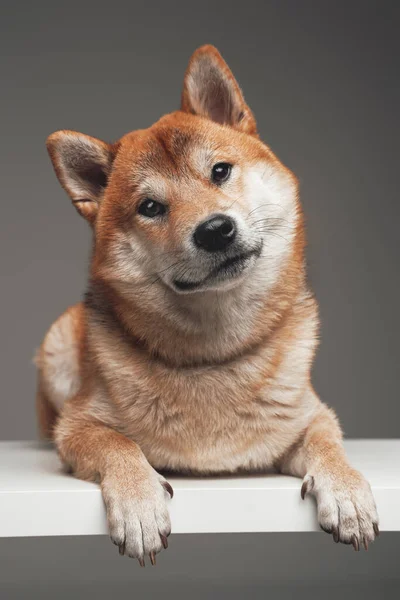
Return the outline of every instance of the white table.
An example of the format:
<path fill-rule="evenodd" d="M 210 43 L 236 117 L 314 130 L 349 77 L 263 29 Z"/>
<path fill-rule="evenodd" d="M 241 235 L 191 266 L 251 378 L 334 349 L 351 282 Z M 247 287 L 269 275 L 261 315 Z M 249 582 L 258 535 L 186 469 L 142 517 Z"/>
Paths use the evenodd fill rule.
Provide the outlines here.
<path fill-rule="evenodd" d="M 0 537 L 83 535 L 106 534 L 107 530 L 104 507 L 99 488 L 96 484 L 80 481 L 62 471 L 57 455 L 52 447 L 39 442 L 0 442 Z M 170 505 L 173 533 L 269 532 L 302 532 L 318 530 L 315 508 L 312 498 L 300 499 L 301 480 L 279 475 L 258 475 L 260 476 L 196 478 L 169 477 L 175 493 Z M 377 502 L 381 531 L 400 531 L 400 440 L 350 440 L 345 442 L 346 450 L 352 465 L 362 471 L 370 482 Z"/>

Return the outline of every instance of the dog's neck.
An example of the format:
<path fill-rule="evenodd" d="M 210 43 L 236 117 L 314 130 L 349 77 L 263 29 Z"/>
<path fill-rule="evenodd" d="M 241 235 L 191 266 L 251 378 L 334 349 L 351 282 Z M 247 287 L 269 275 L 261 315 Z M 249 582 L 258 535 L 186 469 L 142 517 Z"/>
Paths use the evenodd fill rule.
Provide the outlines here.
<path fill-rule="evenodd" d="M 107 327 L 108 332 L 113 329 L 116 336 L 122 336 L 129 343 L 139 346 L 153 358 L 157 358 L 173 366 L 196 366 L 226 362 L 253 351 L 261 344 L 268 343 L 268 338 L 296 304 L 296 300 L 304 286 L 304 270 L 290 261 L 272 290 L 264 290 L 259 283 L 245 281 L 235 288 L 224 292 L 211 291 L 185 295 L 179 295 L 160 283 L 150 287 L 137 285 L 112 285 L 103 280 L 91 279 L 86 300 L 86 306 L 97 326 Z"/>

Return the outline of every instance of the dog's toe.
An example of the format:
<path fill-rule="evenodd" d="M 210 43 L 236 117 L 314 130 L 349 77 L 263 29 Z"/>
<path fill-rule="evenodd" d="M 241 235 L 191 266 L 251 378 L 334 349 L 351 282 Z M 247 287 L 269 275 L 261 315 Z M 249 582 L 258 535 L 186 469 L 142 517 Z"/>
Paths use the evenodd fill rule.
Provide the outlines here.
<path fill-rule="evenodd" d="M 367 550 L 370 544 L 379 534 L 378 517 L 375 504 L 369 484 L 357 471 L 350 471 L 343 476 L 334 478 L 330 475 L 315 474 L 304 479 L 302 489 L 302 497 L 309 493 L 315 496 L 317 501 L 318 519 L 321 529 L 333 536 L 334 541 L 353 546 L 354 550 L 359 551 L 362 546 Z"/>
<path fill-rule="evenodd" d="M 157 477 L 147 482 L 139 489 L 133 485 L 124 486 L 118 486 L 113 482 L 106 482 L 103 486 L 103 494 L 106 505 L 110 536 L 114 544 L 118 546 L 120 554 L 138 559 L 140 565 L 145 566 L 145 556 L 149 556 L 151 564 L 156 565 L 156 554 L 168 547 L 167 537 L 171 534 L 171 527 L 167 503 L 168 496 L 171 492 L 164 484 L 165 480 L 161 480 Z"/>

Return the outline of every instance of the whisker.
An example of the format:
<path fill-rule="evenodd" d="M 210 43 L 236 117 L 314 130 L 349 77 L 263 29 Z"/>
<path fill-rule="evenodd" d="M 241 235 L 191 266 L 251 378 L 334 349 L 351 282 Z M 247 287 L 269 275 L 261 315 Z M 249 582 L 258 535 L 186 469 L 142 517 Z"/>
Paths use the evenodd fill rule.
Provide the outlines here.
<path fill-rule="evenodd" d="M 173 263 L 165 268 L 159 271 L 158 270 L 158 274 L 164 273 L 174 267 L 180 264 L 181 262 L 182 261 L 178 261 L 174 263 Z"/>
<path fill-rule="evenodd" d="M 266 233 L 273 236 L 278 237 L 282 239 L 288 243 L 289 243 L 289 240 L 285 237 L 271 230 L 266 230 L 262 231 L 262 230 L 257 232 L 262 233 Z"/>
<path fill-rule="evenodd" d="M 260 219 L 249 223 L 249 225 L 254 226 L 258 224 L 259 223 L 263 223 L 267 224 L 270 222 L 280 223 L 281 222 L 285 222 L 289 223 L 289 220 L 285 218 L 281 217 L 267 217 L 269 218 Z"/>
<path fill-rule="evenodd" d="M 233 202 L 228 208 L 229 211 L 236 203 L 237 202 L 242 198 L 240 196 L 236 198 Z"/>
<path fill-rule="evenodd" d="M 272 206 L 276 206 L 282 209 L 285 209 L 278 203 L 273 203 L 269 202 L 267 203 L 263 203 L 250 211 L 247 216 L 249 217 L 249 216 L 255 212 L 264 208 Z"/>

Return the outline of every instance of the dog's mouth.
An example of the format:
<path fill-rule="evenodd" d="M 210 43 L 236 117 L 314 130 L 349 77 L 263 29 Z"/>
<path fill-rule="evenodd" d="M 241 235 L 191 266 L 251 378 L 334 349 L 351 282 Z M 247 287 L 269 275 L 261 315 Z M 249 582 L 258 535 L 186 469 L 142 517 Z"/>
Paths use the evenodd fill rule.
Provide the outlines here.
<path fill-rule="evenodd" d="M 262 243 L 258 247 L 247 252 L 241 253 L 227 259 L 212 269 L 206 277 L 199 281 L 179 280 L 173 280 L 173 285 L 175 289 L 181 292 L 187 292 L 194 291 L 209 284 L 226 281 L 228 279 L 232 279 L 240 276 L 249 265 L 252 258 L 256 259 L 260 256 L 262 249 Z"/>

